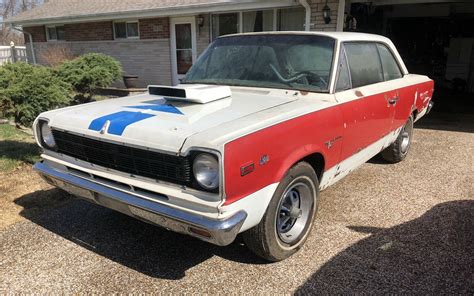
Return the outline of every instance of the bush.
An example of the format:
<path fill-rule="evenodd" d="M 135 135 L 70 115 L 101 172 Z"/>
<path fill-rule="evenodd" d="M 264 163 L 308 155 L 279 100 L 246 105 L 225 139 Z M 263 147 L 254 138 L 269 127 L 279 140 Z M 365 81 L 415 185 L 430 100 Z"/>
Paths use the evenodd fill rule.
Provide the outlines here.
<path fill-rule="evenodd" d="M 36 117 L 42 112 L 56 108 L 66 106 L 70 103 L 71 87 L 69 84 L 61 80 L 52 69 L 42 66 L 36 66 L 21 62 L 9 64 L 0 67 L 0 111 L 4 116 L 14 118 L 16 123 L 26 126 L 30 126 Z"/>
<path fill-rule="evenodd" d="M 122 74 L 122 68 L 119 62 L 113 58 L 104 54 L 94 53 L 90 53 L 69 61 L 67 61 L 58 67 L 58 71 L 63 80 L 71 84 L 76 92 L 83 96 L 79 100 L 80 103 L 91 101 L 94 90 L 100 87 L 107 87 L 120 78 Z"/>

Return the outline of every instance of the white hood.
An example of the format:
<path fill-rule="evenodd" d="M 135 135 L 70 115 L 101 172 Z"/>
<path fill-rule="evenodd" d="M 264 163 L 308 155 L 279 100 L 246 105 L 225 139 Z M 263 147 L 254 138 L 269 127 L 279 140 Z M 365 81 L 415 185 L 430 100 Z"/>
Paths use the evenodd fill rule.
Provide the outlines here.
<path fill-rule="evenodd" d="M 203 104 L 198 104 L 173 100 L 167 100 L 161 96 L 146 94 L 102 101 L 51 111 L 41 115 L 40 117 L 48 118 L 52 127 L 90 136 L 97 138 L 102 138 L 114 141 L 178 153 L 186 139 L 191 136 L 226 123 L 260 111 L 296 100 L 296 98 L 288 96 L 275 96 L 265 91 L 232 92 L 230 97 Z"/>

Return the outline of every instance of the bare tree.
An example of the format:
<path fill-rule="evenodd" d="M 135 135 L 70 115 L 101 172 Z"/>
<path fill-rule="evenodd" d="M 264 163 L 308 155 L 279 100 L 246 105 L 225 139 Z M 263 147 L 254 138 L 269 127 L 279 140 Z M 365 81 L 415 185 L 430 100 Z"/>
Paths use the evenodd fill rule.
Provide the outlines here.
<path fill-rule="evenodd" d="M 23 44 L 24 42 L 22 34 L 18 33 L 17 31 L 11 30 L 11 28 L 2 22 L 6 19 L 14 15 L 31 9 L 35 7 L 44 3 L 44 0 L 0 0 L 0 45 L 9 45 L 12 40 L 16 44 Z"/>

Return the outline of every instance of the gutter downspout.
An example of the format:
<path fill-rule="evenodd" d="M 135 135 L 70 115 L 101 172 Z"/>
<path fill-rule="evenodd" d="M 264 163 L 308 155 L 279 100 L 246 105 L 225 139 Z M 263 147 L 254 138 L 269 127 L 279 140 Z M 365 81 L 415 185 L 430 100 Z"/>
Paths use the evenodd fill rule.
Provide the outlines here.
<path fill-rule="evenodd" d="M 299 3 L 304 7 L 306 12 L 305 21 L 305 31 L 310 31 L 311 21 L 311 8 L 307 1 L 308 0 L 299 0 Z"/>
<path fill-rule="evenodd" d="M 29 39 L 30 49 L 31 51 L 33 64 L 36 64 L 36 57 L 34 49 L 33 41 L 32 36 L 32 34 L 23 30 L 19 28 L 17 28 L 12 25 L 11 28 L 12 29 L 20 32 L 24 34 L 28 35 Z"/>

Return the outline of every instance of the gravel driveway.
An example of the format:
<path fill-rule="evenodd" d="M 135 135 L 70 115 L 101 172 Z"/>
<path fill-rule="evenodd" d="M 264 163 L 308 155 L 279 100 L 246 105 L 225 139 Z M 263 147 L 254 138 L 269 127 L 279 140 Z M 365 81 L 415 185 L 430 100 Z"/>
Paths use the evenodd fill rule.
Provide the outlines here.
<path fill-rule="evenodd" d="M 227 247 L 216 247 L 185 236 L 174 234 L 100 207 L 68 197 L 58 198 L 60 205 L 41 212 L 21 211 L 23 219 L 0 230 L 0 293 L 33 292 L 79 293 L 84 292 L 149 292 L 180 293 L 190 292 L 217 293 L 315 293 L 323 294 L 346 293 L 385 293 L 474 294 L 474 122 L 473 117 L 457 118 L 425 119 L 417 125 L 414 142 L 407 160 L 397 165 L 387 165 L 376 159 L 372 160 L 340 182 L 323 192 L 319 213 L 310 237 L 302 250 L 284 262 L 268 264 L 258 259 L 238 241 Z M 63 196 L 61 191 L 47 187 L 32 186 L 29 192 L 13 200 L 17 207 L 27 208 L 30 203 L 41 201 L 42 196 Z M 21 173 L 31 179 L 36 178 L 29 169 Z"/>

